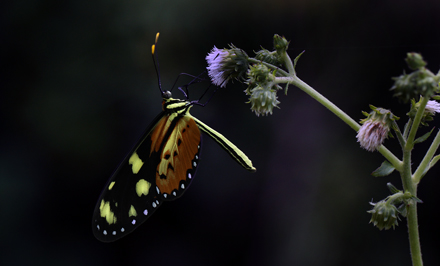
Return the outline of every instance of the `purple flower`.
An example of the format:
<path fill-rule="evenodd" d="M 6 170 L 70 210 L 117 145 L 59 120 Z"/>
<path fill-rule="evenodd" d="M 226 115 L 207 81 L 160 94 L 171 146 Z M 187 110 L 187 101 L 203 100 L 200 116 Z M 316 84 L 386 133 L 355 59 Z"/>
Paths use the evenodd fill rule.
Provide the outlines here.
<path fill-rule="evenodd" d="M 383 143 L 389 132 L 389 127 L 380 121 L 368 120 L 362 126 L 358 132 L 357 137 L 359 143 L 360 143 L 361 147 L 369 151 L 374 151 Z"/>

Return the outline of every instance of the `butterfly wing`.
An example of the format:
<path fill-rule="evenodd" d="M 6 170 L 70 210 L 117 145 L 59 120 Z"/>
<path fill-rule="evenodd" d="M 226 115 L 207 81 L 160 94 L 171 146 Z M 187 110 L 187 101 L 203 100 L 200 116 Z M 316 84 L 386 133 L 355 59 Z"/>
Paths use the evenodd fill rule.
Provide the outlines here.
<path fill-rule="evenodd" d="M 162 112 L 147 129 L 144 135 L 133 149 L 121 163 L 104 188 L 95 208 L 92 223 L 95 237 L 104 242 L 114 241 L 130 233 L 151 216 L 164 200 L 172 200 L 181 196 L 192 180 L 194 176 L 198 163 L 201 145 L 200 131 L 191 116 L 172 113 Z"/>
<path fill-rule="evenodd" d="M 187 114 L 182 116 L 173 113 L 168 120 L 161 123 L 157 126 L 165 129 L 155 131 L 152 135 L 152 139 L 157 139 L 157 141 L 151 149 L 157 150 L 161 150 L 161 160 L 156 169 L 156 191 L 163 200 L 172 200 L 181 196 L 192 180 L 198 165 L 200 155 L 201 141 L 201 136 L 199 128 L 192 117 Z M 167 134 L 159 137 L 154 137 L 155 133 L 161 134 L 163 132 L 167 132 Z M 163 138 L 167 140 L 164 142 L 159 141 Z M 167 130 L 170 126 L 174 130 Z"/>

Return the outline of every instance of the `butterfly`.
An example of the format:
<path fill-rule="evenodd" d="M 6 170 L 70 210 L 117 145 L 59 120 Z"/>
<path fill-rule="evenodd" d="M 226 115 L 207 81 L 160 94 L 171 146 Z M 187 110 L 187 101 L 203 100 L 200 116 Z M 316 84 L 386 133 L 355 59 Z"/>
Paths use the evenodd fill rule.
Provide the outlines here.
<path fill-rule="evenodd" d="M 215 141 L 231 155 L 233 159 L 246 169 L 252 172 L 256 170 L 253 166 L 251 160 L 238 148 L 222 135 L 193 116 L 189 112 L 193 105 L 202 105 L 197 101 L 184 100 L 172 98 L 171 91 L 162 91 L 159 78 L 159 85 L 162 95 L 162 111 L 151 123 L 147 128 L 144 134 L 118 167 L 105 186 L 96 205 L 92 219 L 93 233 L 98 240 L 105 242 L 114 241 L 129 234 L 152 215 L 164 201 L 170 201 L 179 198 L 187 189 L 193 180 L 200 160 L 201 140 L 201 130 Z M 157 34 L 155 43 L 152 47 L 153 60 L 159 34 Z"/>

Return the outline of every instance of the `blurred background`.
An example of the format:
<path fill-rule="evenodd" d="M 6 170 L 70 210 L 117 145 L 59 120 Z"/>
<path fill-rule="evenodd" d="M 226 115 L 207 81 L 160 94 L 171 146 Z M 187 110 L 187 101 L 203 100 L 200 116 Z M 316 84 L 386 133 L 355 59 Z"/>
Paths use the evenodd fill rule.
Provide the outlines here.
<path fill-rule="evenodd" d="M 420 52 L 428 62 L 428 68 L 436 73 L 440 67 L 440 2 L 436 0 L 385 0 L 377 1 L 319 0 L 297 1 L 276 0 L 235 1 L 170 0 L 92 1 L 19 0 L 1 3 L 0 54 L 1 58 L 0 99 L 0 212 L 0 265 L 365 265 L 411 265 L 406 223 L 403 219 L 395 230 L 381 231 L 369 224 L 369 201 L 378 201 L 388 196 L 387 181 L 402 189 L 398 174 L 377 178 L 370 175 L 383 161 L 382 155 L 360 149 L 352 129 L 300 90 L 291 87 L 286 95 L 279 93 L 280 107 L 269 117 L 256 117 L 242 92 L 247 86 L 236 82 L 218 91 L 206 107 L 193 107 L 192 114 L 230 139 L 252 159 L 257 172 L 249 173 L 232 160 L 216 143 L 204 136 L 202 159 L 196 178 L 191 187 L 180 200 L 165 203 L 150 219 L 132 234 L 114 243 L 101 243 L 92 235 L 91 220 L 96 201 L 109 177 L 152 120 L 161 111 L 161 97 L 150 52 L 156 32 L 161 32 L 158 49 L 163 87 L 169 89 L 180 72 L 199 74 L 206 68 L 205 55 L 215 46 L 222 48 L 231 43 L 251 54 L 262 46 L 271 50 L 273 34 L 283 35 L 290 41 L 289 54 L 293 58 L 305 49 L 297 67 L 298 76 L 324 95 L 357 121 L 363 117 L 361 111 L 369 111 L 369 104 L 391 109 L 400 119 L 399 124 L 403 127 L 409 107 L 398 102 L 389 90 L 393 83 L 392 78 L 408 70 L 404 61 L 407 52 Z M 427 266 L 439 261 L 438 192 L 440 170 L 437 165 L 421 182 L 418 196 L 425 202 L 419 205 L 419 222 L 423 257 Z M 429 145 L 429 141 L 415 146 L 413 166 L 417 166 Z M 385 145 L 400 158 L 401 152 L 396 139 L 388 139 Z M 439 127 L 439 121 L 434 121 L 420 133 Z M 176 90 L 173 96 L 184 97 Z"/>

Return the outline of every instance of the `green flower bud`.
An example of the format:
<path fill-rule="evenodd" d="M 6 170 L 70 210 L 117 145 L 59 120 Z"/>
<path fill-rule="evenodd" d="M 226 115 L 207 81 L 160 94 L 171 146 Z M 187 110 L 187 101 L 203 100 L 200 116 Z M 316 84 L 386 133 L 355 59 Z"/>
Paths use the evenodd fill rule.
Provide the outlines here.
<path fill-rule="evenodd" d="M 256 52 L 255 54 L 256 54 L 255 58 L 264 62 L 274 65 L 278 67 L 282 67 L 281 61 L 279 56 L 276 51 L 271 52 L 266 49 L 262 48 L 262 50 Z"/>
<path fill-rule="evenodd" d="M 399 98 L 405 103 L 412 99 L 417 99 L 420 95 L 424 97 L 430 97 L 439 91 L 438 77 L 437 77 L 423 66 L 427 64 L 422 59 L 421 55 L 414 53 L 409 53 L 406 60 L 409 67 L 415 71 L 409 74 L 404 74 L 398 77 L 392 78 L 395 82 L 391 89 L 395 91 L 394 96 Z"/>
<path fill-rule="evenodd" d="M 374 225 L 375 226 L 381 230 L 383 229 L 387 230 L 398 225 L 398 216 L 399 214 L 397 208 L 393 205 L 385 201 L 381 201 L 377 203 L 369 203 L 374 206 L 372 210 L 371 210 L 367 212 L 372 214 L 372 219 L 371 217 L 370 223 L 373 223 Z"/>
<path fill-rule="evenodd" d="M 271 77 L 271 73 L 269 69 L 269 68 L 262 64 L 255 64 L 250 66 L 248 71 L 247 74 L 248 78 L 246 82 L 249 84 L 258 83 L 264 83 L 268 81 L 274 79 Z"/>
<path fill-rule="evenodd" d="M 257 86 L 249 90 L 251 95 L 249 101 L 251 104 L 251 109 L 258 117 L 261 113 L 264 117 L 264 115 L 272 114 L 274 107 L 280 108 L 277 106 L 280 102 L 277 100 L 276 91 L 267 87 L 264 87 L 258 84 Z"/>
<path fill-rule="evenodd" d="M 273 38 L 274 40 L 274 47 L 276 50 L 279 56 L 282 56 L 287 51 L 289 43 L 285 38 L 280 36 L 277 34 L 275 34 Z"/>
<path fill-rule="evenodd" d="M 412 52 L 414 53 L 407 53 L 407 57 L 405 60 L 407 63 L 409 68 L 413 70 L 417 70 L 425 66 L 426 66 L 427 63 L 423 60 L 423 58 L 420 54 L 416 53 Z"/>

